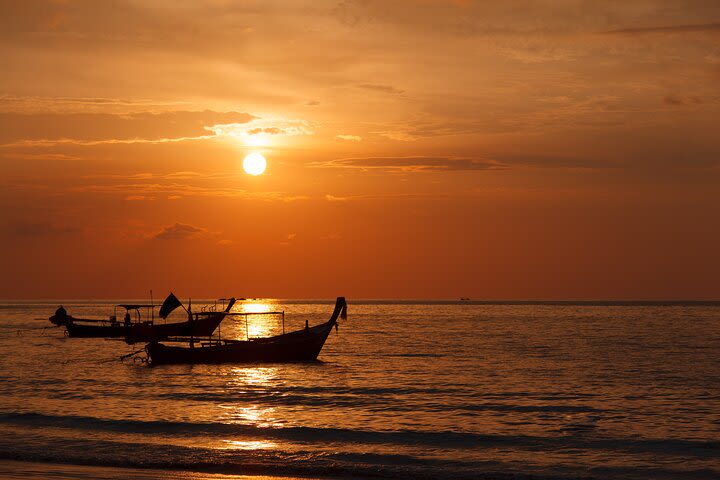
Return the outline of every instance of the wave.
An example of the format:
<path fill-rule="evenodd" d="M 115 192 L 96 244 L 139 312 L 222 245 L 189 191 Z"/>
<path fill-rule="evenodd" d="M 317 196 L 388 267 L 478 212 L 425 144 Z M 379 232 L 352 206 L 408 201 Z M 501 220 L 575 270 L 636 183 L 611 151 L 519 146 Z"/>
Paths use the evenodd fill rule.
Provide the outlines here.
<path fill-rule="evenodd" d="M 434 478 L 516 480 L 558 480 L 571 478 L 579 480 L 657 478 L 681 478 L 685 480 L 701 480 L 718 478 L 719 471 L 707 468 L 684 468 L 681 464 L 665 468 L 661 466 L 590 467 L 579 465 L 567 465 L 542 468 L 528 466 L 518 462 L 455 460 L 418 457 L 406 454 L 367 452 L 343 452 L 334 447 L 332 451 L 310 450 L 230 450 L 148 443 L 79 439 L 61 440 L 36 436 L 15 436 L 6 432 L 0 438 L 0 459 L 113 467 L 128 467 L 238 475 L 258 474 L 286 476 L 290 475 L 320 477 L 318 476 L 377 478 L 413 478 L 419 480 Z"/>
<path fill-rule="evenodd" d="M 390 430 L 386 431 L 360 430 L 326 427 L 265 427 L 243 424 L 102 419 L 82 416 L 56 416 L 37 413 L 0 413 L 0 424 L 36 427 L 55 427 L 79 430 L 104 431 L 140 434 L 218 437 L 236 436 L 300 442 L 325 444 L 333 442 L 371 445 L 378 444 L 432 447 L 449 449 L 496 448 L 508 447 L 557 450 L 576 449 L 692 456 L 699 458 L 720 457 L 720 441 L 711 440 L 617 438 L 600 437 L 583 434 L 551 437 L 520 435 L 479 434 L 466 432 Z"/>
<path fill-rule="evenodd" d="M 58 463 L 95 466 L 187 471 L 234 475 L 264 475 L 348 478 L 413 478 L 419 480 L 435 478 L 476 479 L 522 479 L 553 480 L 562 477 L 548 476 L 519 476 L 503 473 L 501 466 L 494 461 L 495 469 L 473 462 L 457 462 L 419 458 L 406 455 L 367 453 L 321 453 L 306 451 L 281 452 L 277 451 L 230 451 L 193 447 L 186 447 L 136 443 L 78 440 L 51 448 L 29 448 L 17 446 L 25 442 L 5 442 L 0 438 L 0 459 L 41 463 Z"/>
<path fill-rule="evenodd" d="M 286 405 L 316 407 L 358 407 L 362 406 L 372 409 L 386 410 L 391 408 L 393 412 L 402 412 L 417 411 L 417 407 L 411 403 L 401 403 L 387 399 L 370 397 L 339 392 L 334 392 L 326 396 L 310 396 L 290 393 L 262 392 L 245 392 L 234 394 L 222 392 L 214 393 L 206 392 L 198 393 L 182 392 L 159 394 L 158 398 L 177 400 L 187 400 L 201 402 L 210 402 L 226 404 L 240 401 L 245 402 L 257 402 L 266 405 Z M 445 412 L 450 408 L 455 412 L 479 412 L 484 411 L 507 412 L 542 413 L 598 413 L 602 411 L 590 406 L 572 405 L 521 405 L 494 403 L 480 403 L 464 404 L 454 403 L 450 406 L 444 402 L 432 403 L 426 403 L 422 407 L 423 411 Z M 408 395 L 414 392 L 398 392 L 399 395 Z M 383 395 L 383 393 L 375 393 L 372 395 Z"/>

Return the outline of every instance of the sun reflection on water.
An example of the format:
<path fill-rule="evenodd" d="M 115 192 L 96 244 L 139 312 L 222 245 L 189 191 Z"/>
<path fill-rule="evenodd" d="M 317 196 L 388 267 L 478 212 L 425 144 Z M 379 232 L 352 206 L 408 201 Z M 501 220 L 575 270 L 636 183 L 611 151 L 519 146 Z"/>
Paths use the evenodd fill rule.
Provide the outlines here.
<path fill-rule="evenodd" d="M 249 385 L 256 386 L 271 386 L 271 381 L 275 376 L 277 372 L 277 367 L 262 367 L 233 367 L 230 372 L 232 385 L 236 387 Z"/>
<path fill-rule="evenodd" d="M 272 311 L 272 304 L 264 302 L 242 302 L 240 312 L 259 313 Z"/>
<path fill-rule="evenodd" d="M 234 367 L 229 370 L 226 389 L 237 397 L 238 401 L 221 405 L 225 412 L 224 416 L 229 423 L 249 424 L 259 427 L 277 427 L 282 426 L 282 422 L 277 419 L 275 407 L 269 406 L 260 406 L 254 402 L 242 403 L 243 395 L 247 394 L 249 399 L 258 395 L 276 395 L 275 388 L 277 373 L 277 367 Z"/>
<path fill-rule="evenodd" d="M 271 441 L 263 440 L 247 440 L 243 441 L 239 440 L 223 440 L 223 445 L 220 449 L 233 450 L 254 450 L 269 449 L 277 447 L 277 443 Z"/>
<path fill-rule="evenodd" d="M 244 339 L 247 335 L 251 338 L 255 338 L 271 336 L 281 333 L 282 329 L 282 316 L 277 314 L 257 315 L 264 313 L 282 311 L 281 307 L 275 303 L 264 301 L 244 301 L 233 308 L 233 312 L 242 313 L 253 313 L 254 315 L 236 317 L 233 325 L 226 330 L 227 334 L 232 334 L 231 338 Z"/>

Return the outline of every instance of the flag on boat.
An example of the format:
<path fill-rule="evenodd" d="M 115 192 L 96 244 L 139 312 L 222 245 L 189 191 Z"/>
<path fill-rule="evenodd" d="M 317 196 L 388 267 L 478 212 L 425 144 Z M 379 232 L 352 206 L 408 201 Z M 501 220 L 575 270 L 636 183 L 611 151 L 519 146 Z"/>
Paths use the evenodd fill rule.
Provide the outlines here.
<path fill-rule="evenodd" d="M 172 293 L 171 292 L 167 298 L 164 301 L 160 308 L 159 312 L 159 316 L 164 319 L 166 319 L 170 313 L 178 307 L 182 305 L 176 296 Z"/>

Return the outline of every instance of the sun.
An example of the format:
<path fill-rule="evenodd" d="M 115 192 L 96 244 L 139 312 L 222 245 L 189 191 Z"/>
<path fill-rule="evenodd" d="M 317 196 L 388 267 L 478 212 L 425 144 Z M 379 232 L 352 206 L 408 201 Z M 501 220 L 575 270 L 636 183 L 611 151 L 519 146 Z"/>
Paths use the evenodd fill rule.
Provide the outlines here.
<path fill-rule="evenodd" d="M 243 161 L 243 168 L 246 173 L 256 176 L 261 174 L 265 171 L 267 163 L 265 158 L 261 154 L 256 152 L 252 152 L 245 157 Z"/>

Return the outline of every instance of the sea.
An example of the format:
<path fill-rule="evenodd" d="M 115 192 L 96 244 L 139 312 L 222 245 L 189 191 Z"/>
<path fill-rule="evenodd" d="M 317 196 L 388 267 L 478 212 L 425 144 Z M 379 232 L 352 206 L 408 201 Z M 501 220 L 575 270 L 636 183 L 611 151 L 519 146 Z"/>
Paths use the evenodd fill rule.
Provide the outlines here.
<path fill-rule="evenodd" d="M 145 363 L 141 345 L 130 346 L 117 340 L 69 338 L 47 321 L 60 302 L 0 302 L 0 478 L 156 478 L 221 479 L 253 477 L 423 479 L 720 479 L 720 302 L 516 302 L 349 300 L 348 316 L 330 336 L 316 363 L 152 366 Z M 261 337 L 282 332 L 282 317 L 261 312 L 284 311 L 286 331 L 327 321 L 335 299 L 317 301 L 254 299 L 237 303 L 233 311 L 258 313 L 226 319 L 220 328 L 223 338 Z M 66 301 L 63 306 L 75 317 L 108 318 L 118 301 Z M 208 308 L 209 302 L 192 301 L 193 310 Z"/>

